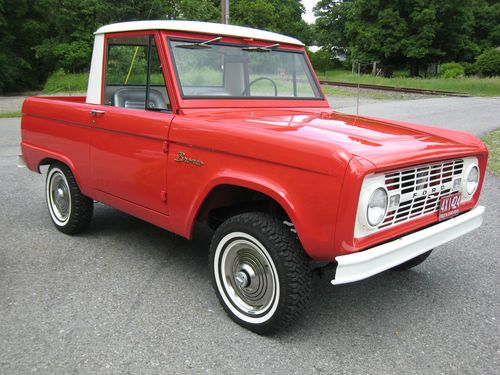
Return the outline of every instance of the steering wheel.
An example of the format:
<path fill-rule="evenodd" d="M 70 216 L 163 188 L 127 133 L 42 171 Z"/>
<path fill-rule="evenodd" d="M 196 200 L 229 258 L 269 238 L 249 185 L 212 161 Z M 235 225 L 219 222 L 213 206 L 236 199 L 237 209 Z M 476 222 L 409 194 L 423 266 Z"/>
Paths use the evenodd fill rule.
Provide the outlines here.
<path fill-rule="evenodd" d="M 266 77 L 260 77 L 251 81 L 241 94 L 242 97 L 248 90 L 248 93 L 250 93 L 250 88 L 254 83 L 264 80 L 270 81 L 274 88 L 274 96 L 277 96 L 278 92 L 277 86 L 275 82 L 270 78 Z"/>

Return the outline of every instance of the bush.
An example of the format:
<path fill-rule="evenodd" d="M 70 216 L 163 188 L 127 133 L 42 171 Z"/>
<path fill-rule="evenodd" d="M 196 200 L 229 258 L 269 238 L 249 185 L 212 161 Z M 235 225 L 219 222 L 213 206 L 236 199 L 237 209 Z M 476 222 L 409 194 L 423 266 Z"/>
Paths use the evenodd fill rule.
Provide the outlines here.
<path fill-rule="evenodd" d="M 500 75 L 500 50 L 492 48 L 485 51 L 480 55 L 478 57 L 475 64 L 477 70 L 481 75 L 490 77 Z"/>
<path fill-rule="evenodd" d="M 472 76 L 478 74 L 477 68 L 475 64 L 473 63 L 464 62 L 462 65 L 464 67 L 465 75 L 468 76 Z"/>
<path fill-rule="evenodd" d="M 465 71 L 464 67 L 460 64 L 455 62 L 449 62 L 451 63 L 446 63 L 441 65 L 440 70 L 440 76 L 443 78 L 455 78 L 462 77 L 465 75 Z"/>
<path fill-rule="evenodd" d="M 311 62 L 316 72 L 325 72 L 330 69 L 333 69 L 335 65 L 331 58 L 331 53 L 327 51 L 323 50 L 319 50 L 315 52 L 308 51 L 308 55 Z"/>

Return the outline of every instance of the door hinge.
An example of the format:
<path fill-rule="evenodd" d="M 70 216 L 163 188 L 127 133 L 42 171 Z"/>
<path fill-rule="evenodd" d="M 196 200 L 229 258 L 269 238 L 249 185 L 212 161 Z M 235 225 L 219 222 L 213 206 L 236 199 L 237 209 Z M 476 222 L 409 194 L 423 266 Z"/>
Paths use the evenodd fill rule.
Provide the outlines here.
<path fill-rule="evenodd" d="M 163 202 L 167 202 L 167 192 L 165 191 L 161 191 L 161 199 Z"/>
<path fill-rule="evenodd" d="M 168 153 L 169 149 L 169 145 L 168 141 L 164 141 L 163 144 L 163 151 L 164 153 Z"/>

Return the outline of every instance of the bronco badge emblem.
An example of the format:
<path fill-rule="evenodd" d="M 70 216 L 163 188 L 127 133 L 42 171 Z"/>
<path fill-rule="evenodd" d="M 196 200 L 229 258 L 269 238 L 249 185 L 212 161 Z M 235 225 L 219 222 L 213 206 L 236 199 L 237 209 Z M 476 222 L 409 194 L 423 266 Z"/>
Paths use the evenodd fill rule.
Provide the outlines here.
<path fill-rule="evenodd" d="M 204 164 L 204 162 L 199 160 L 188 158 L 184 152 L 179 152 L 177 156 L 174 160 L 174 161 L 178 162 L 182 162 L 195 165 L 198 166 L 203 166 Z"/>

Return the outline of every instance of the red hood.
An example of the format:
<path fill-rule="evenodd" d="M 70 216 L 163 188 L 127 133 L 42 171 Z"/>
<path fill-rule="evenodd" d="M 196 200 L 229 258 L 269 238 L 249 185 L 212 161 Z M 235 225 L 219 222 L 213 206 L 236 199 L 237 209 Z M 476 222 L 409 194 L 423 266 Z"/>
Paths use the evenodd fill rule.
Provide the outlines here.
<path fill-rule="evenodd" d="M 209 111 L 205 110 L 201 111 L 195 110 L 185 113 L 189 116 L 205 121 L 237 127 L 244 127 L 257 133 L 274 133 L 279 132 L 289 137 L 297 137 L 309 141 L 314 141 L 322 145 L 329 143 L 343 149 L 346 153 L 367 159 L 379 168 L 407 164 L 441 158 L 478 153 L 478 146 L 483 147 L 480 141 L 470 134 L 451 130 L 411 124 L 394 121 L 347 115 L 324 109 L 307 109 L 301 110 L 293 109 L 233 109 L 217 110 Z"/>

